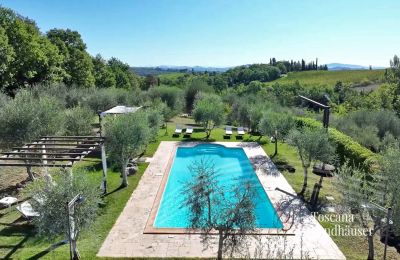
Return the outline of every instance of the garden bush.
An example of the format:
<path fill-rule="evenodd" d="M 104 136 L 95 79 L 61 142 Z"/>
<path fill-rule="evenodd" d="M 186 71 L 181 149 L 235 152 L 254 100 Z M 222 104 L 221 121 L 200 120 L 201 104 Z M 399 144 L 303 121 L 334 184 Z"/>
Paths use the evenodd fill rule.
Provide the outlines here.
<path fill-rule="evenodd" d="M 19 145 L 44 135 L 54 134 L 60 131 L 61 126 L 60 122 L 62 119 L 61 106 L 59 102 L 56 98 L 47 96 L 37 97 L 29 90 L 21 90 L 15 97 L 0 108 L 0 139 L 4 146 Z"/>
<path fill-rule="evenodd" d="M 66 135 L 90 135 L 92 132 L 92 122 L 95 117 L 95 113 L 89 109 L 84 107 L 77 106 L 73 108 L 65 110 L 64 121 L 64 126 L 63 130 Z"/>
<path fill-rule="evenodd" d="M 365 167 L 369 171 L 375 170 L 373 166 L 376 166 L 377 155 L 368 149 L 364 147 L 355 141 L 349 136 L 341 132 L 334 128 L 329 127 L 329 138 L 336 144 L 338 157 L 342 162 L 348 159 L 353 163 Z M 319 122 L 312 118 L 296 117 L 295 119 L 298 127 L 308 126 L 309 127 L 322 128 L 322 123 Z"/>

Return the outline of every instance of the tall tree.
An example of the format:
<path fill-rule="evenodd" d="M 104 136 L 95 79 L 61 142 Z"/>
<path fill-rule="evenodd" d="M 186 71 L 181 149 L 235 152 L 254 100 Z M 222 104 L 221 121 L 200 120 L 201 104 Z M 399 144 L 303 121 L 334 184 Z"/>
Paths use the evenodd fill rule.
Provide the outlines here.
<path fill-rule="evenodd" d="M 108 62 L 109 67 L 113 73 L 116 81 L 116 87 L 118 88 L 133 89 L 138 89 L 140 84 L 138 77 L 132 72 L 131 73 L 129 65 L 125 63 L 114 57 L 112 57 Z"/>
<path fill-rule="evenodd" d="M 107 65 L 107 61 L 102 58 L 100 54 L 97 54 L 96 56 L 92 58 L 93 66 L 93 73 L 95 80 L 95 86 L 101 88 L 116 87 L 116 81 L 115 76 L 111 70 L 111 68 Z"/>
<path fill-rule="evenodd" d="M 0 28 L 4 29 L 0 35 L 3 34 L 2 39 L 2 43 L 4 51 L 1 55 L 5 55 L 3 62 L 8 60 L 9 64 L 0 78 L 4 82 L 0 82 L 4 90 L 11 93 L 16 89 L 20 87 L 29 86 L 42 82 L 48 82 L 59 81 L 63 75 L 63 71 L 60 66 L 62 61 L 62 57 L 55 46 L 45 37 L 40 32 L 34 21 L 28 19 L 20 16 L 9 9 L 0 7 Z M 4 34 L 6 35 L 8 44 L 6 46 Z"/>
<path fill-rule="evenodd" d="M 60 29 L 52 29 L 47 32 L 47 37 L 51 42 L 57 46 L 60 52 L 64 56 L 63 65 L 67 74 L 64 78 L 64 82 L 69 86 L 75 85 L 85 87 L 90 87 L 95 85 L 95 79 L 93 75 L 93 64 L 92 60 L 90 56 L 86 51 L 86 46 L 82 39 L 80 34 L 76 31 Z"/>
<path fill-rule="evenodd" d="M 9 44 L 7 34 L 6 36 L 6 32 L 1 26 L 0 29 L 0 85 L 4 87 L 4 86 L 8 86 L 12 81 L 13 76 L 11 72 L 11 67 L 10 69 L 11 64 L 14 60 L 16 55 L 12 46 Z"/>

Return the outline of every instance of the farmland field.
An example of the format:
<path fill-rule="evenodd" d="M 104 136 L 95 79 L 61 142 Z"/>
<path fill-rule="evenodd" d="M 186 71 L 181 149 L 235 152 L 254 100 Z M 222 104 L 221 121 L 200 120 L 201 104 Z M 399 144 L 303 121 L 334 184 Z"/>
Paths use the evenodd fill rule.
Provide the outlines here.
<path fill-rule="evenodd" d="M 288 75 L 279 79 L 272 81 L 272 83 L 279 82 L 277 83 L 288 84 L 294 83 L 297 81 L 303 85 L 327 85 L 334 86 L 338 80 L 344 83 L 351 83 L 357 86 L 364 86 L 369 85 L 375 83 L 381 82 L 384 75 L 384 70 L 348 70 L 346 71 L 314 71 L 292 72 L 288 73 Z"/>

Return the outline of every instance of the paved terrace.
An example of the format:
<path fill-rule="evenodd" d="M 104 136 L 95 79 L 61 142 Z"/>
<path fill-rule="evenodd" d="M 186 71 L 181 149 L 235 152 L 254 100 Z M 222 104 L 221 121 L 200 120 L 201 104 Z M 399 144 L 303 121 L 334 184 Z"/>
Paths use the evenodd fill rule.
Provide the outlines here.
<path fill-rule="evenodd" d="M 170 165 L 176 146 L 192 146 L 198 144 L 193 142 L 161 142 L 159 147 L 139 183 L 118 219 L 107 237 L 98 253 L 99 257 L 216 257 L 217 243 L 205 250 L 201 242 L 201 234 L 147 234 L 143 233 L 151 211 L 164 174 L 168 174 Z M 283 176 L 276 168 L 264 151 L 257 143 L 225 142 L 219 143 L 227 147 L 242 147 L 250 160 L 261 182 L 271 201 L 279 213 L 286 228 L 290 227 L 289 233 L 293 235 L 258 235 L 257 238 L 249 237 L 249 242 L 247 248 L 239 257 L 266 258 L 345 259 L 345 257 L 330 237 L 300 201 L 292 196 L 295 192 Z M 278 206 L 281 200 L 291 201 L 289 205 Z M 296 217 L 287 219 L 291 212 L 295 212 Z M 275 189 L 282 189 L 284 192 Z"/>

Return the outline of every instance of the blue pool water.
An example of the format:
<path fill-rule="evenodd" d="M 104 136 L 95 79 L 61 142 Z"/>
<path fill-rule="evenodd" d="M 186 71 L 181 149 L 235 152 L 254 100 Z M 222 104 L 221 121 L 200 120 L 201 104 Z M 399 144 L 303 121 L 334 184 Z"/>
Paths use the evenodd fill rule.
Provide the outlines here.
<path fill-rule="evenodd" d="M 188 168 L 194 161 L 202 159 L 212 160 L 218 173 L 218 180 L 219 184 L 228 189 L 242 185 L 249 180 L 255 189 L 257 195 L 253 200 L 255 205 L 256 227 L 261 228 L 282 228 L 282 224 L 277 215 L 255 172 L 254 171 L 250 162 L 242 148 L 227 148 L 221 145 L 213 144 L 202 144 L 192 147 L 178 147 L 168 178 L 154 224 L 158 228 L 186 228 L 189 226 L 188 213 L 188 209 L 182 206 L 184 198 L 182 192 L 183 186 L 192 176 Z"/>

